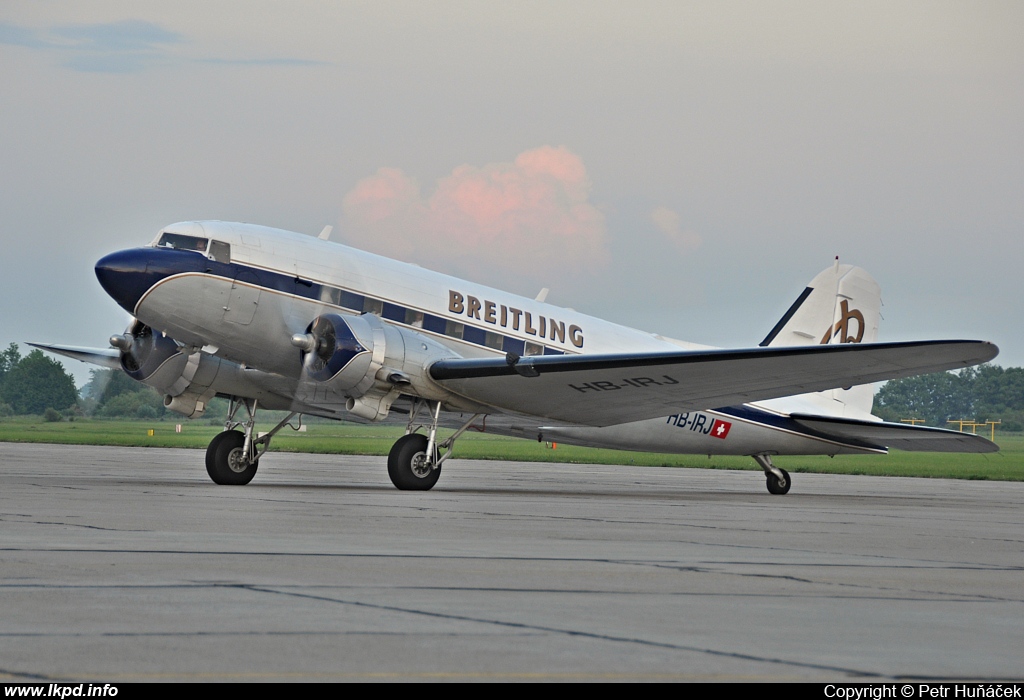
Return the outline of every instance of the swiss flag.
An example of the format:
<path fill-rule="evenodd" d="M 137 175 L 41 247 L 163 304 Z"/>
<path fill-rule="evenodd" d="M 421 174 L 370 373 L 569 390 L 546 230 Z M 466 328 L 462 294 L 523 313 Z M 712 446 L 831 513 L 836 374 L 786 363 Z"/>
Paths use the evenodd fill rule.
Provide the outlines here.
<path fill-rule="evenodd" d="M 714 437 L 722 439 L 726 438 L 731 428 L 732 423 L 717 419 L 713 423 L 710 435 Z"/>

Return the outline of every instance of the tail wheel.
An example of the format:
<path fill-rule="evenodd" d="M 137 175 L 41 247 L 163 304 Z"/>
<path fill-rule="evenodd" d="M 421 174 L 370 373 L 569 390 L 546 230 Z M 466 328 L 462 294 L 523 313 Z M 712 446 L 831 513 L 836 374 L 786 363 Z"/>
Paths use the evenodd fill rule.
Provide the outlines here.
<path fill-rule="evenodd" d="M 767 486 L 769 493 L 776 495 L 783 495 L 789 492 L 792 482 L 790 475 L 786 470 L 780 468 L 779 470 L 783 475 L 785 479 L 781 480 L 774 474 L 769 472 L 766 476 Z"/>
<path fill-rule="evenodd" d="M 243 459 L 245 436 L 242 432 L 231 430 L 218 434 L 211 442 L 206 453 L 206 468 L 211 479 L 216 483 L 222 485 L 244 485 L 250 482 L 255 475 L 258 467 L 258 460 L 250 463 Z"/>
<path fill-rule="evenodd" d="M 395 487 L 401 490 L 429 490 L 434 486 L 440 475 L 440 467 L 435 468 L 428 459 L 427 450 L 428 439 L 425 435 L 413 433 L 404 436 L 395 443 L 389 454 L 388 461 L 388 473 Z"/>

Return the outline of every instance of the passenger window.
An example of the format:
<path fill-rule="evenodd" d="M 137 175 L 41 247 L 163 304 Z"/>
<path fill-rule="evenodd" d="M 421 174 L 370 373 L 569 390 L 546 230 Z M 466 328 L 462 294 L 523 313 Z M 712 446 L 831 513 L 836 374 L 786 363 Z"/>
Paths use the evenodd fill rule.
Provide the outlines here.
<path fill-rule="evenodd" d="M 406 311 L 405 318 L 405 324 L 418 328 L 423 328 L 424 322 L 424 313 L 410 309 Z"/>
<path fill-rule="evenodd" d="M 453 321 L 447 321 L 445 332 L 445 335 L 454 338 L 462 339 L 464 328 L 463 324 Z"/>
<path fill-rule="evenodd" d="M 383 301 L 368 297 L 364 298 L 363 312 L 374 314 L 379 316 L 382 315 L 383 307 Z"/>
<path fill-rule="evenodd" d="M 322 302 L 334 305 L 341 305 L 341 297 L 342 293 L 340 289 L 330 287 L 325 285 L 321 287 L 320 299 Z"/>
<path fill-rule="evenodd" d="M 525 356 L 533 356 L 542 355 L 544 351 L 544 347 L 538 344 L 530 342 L 526 342 L 525 347 Z"/>
<path fill-rule="evenodd" d="M 485 344 L 486 346 L 494 349 L 501 350 L 503 346 L 504 337 L 500 334 L 488 331 L 485 337 Z"/>

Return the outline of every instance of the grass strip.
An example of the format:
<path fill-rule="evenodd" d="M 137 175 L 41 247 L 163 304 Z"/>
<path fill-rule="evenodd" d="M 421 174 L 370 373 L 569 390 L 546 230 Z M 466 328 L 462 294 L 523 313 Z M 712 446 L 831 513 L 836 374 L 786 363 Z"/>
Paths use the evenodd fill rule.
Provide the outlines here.
<path fill-rule="evenodd" d="M 894 451 L 887 455 L 784 456 L 773 458 L 774 463 L 794 473 L 854 474 L 1010 481 L 1024 481 L 1024 434 L 995 434 L 1002 451 L 993 454 L 920 453 Z M 177 423 L 168 421 L 128 421 L 87 419 L 48 423 L 37 417 L 14 417 L 0 422 L 0 442 L 24 442 L 204 449 L 221 428 L 206 421 L 182 421 L 180 433 L 175 431 Z M 469 432 L 459 439 L 453 458 L 563 463 L 624 464 L 661 467 L 758 470 L 750 457 L 660 454 L 579 447 L 559 443 L 556 447 L 528 440 Z M 286 428 L 273 439 L 273 451 L 333 454 L 387 455 L 393 443 L 404 431 L 403 427 L 316 422 L 306 425 L 306 432 L 294 432 Z M 261 425 L 258 429 L 268 431 L 272 424 Z"/>

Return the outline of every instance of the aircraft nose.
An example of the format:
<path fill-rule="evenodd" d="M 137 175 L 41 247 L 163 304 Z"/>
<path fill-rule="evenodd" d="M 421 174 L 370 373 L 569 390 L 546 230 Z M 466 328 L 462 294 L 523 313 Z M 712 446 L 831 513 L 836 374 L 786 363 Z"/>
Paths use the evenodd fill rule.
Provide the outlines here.
<path fill-rule="evenodd" d="M 152 275 L 148 274 L 148 257 L 145 249 L 131 249 L 116 252 L 105 256 L 96 263 L 95 272 L 98 280 L 103 288 L 121 307 L 134 315 L 136 306 L 141 297 L 153 284 Z"/>

